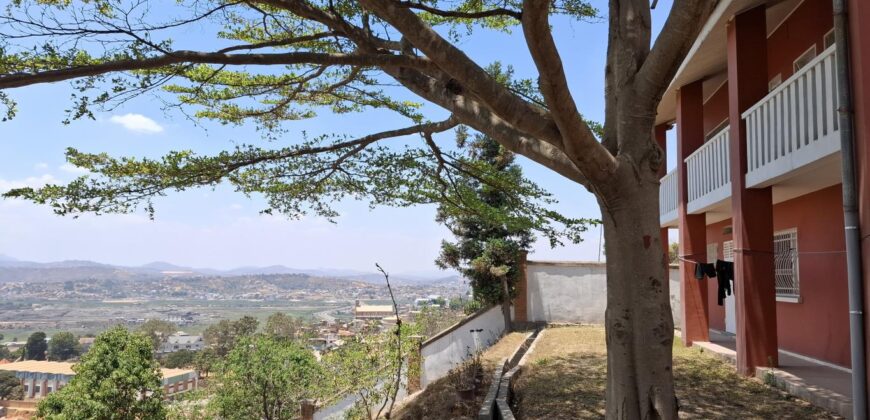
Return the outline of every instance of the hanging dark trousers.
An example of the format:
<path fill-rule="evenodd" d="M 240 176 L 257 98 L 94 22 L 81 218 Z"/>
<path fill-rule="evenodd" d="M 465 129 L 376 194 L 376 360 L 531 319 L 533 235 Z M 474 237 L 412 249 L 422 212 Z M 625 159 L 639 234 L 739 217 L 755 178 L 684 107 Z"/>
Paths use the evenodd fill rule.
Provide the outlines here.
<path fill-rule="evenodd" d="M 718 287 L 717 302 L 719 306 L 723 306 L 724 300 L 726 296 L 731 296 L 734 291 L 733 283 L 734 277 L 733 262 L 717 260 L 715 267 L 716 276 L 718 280 Z"/>

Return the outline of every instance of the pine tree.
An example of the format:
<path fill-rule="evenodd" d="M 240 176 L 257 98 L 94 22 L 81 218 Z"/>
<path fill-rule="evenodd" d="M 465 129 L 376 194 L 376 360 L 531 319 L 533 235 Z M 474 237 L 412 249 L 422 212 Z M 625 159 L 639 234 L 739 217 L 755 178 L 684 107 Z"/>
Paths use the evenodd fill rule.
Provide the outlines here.
<path fill-rule="evenodd" d="M 469 280 L 476 302 L 483 306 L 501 303 L 507 331 L 511 329 L 510 310 L 510 298 L 514 293 L 514 285 L 520 273 L 519 261 L 522 254 L 533 244 L 532 221 L 512 219 L 507 217 L 513 206 L 510 195 L 496 185 L 487 184 L 474 177 L 468 177 L 460 181 L 468 188 L 469 197 L 456 197 L 461 200 L 472 198 L 477 202 L 475 213 L 453 213 L 448 206 L 440 205 L 436 220 L 446 226 L 455 237 L 455 241 L 442 241 L 440 256 L 435 263 L 443 269 L 452 268 Z M 514 155 L 494 140 L 484 135 L 475 135 L 473 140 L 466 146 L 469 150 L 468 157 L 472 164 L 498 173 L 497 178 L 519 183 L 522 178 L 521 168 L 514 161 Z M 460 135 L 459 146 L 464 146 L 464 136 Z"/>

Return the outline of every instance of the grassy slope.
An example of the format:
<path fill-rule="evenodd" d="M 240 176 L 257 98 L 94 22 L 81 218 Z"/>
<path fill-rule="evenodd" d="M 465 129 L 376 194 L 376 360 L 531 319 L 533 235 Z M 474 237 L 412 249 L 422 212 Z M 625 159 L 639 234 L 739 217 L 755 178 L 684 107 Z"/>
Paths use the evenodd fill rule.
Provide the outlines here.
<path fill-rule="evenodd" d="M 573 327 L 550 329 L 545 331 L 518 383 L 520 419 L 595 419 L 604 417 L 606 373 L 605 336 L 603 327 Z M 674 346 L 674 371 L 678 398 L 681 405 L 680 418 L 692 419 L 832 419 L 837 417 L 753 380 L 738 376 L 733 368 L 695 348 L 684 348 L 677 339 Z"/>

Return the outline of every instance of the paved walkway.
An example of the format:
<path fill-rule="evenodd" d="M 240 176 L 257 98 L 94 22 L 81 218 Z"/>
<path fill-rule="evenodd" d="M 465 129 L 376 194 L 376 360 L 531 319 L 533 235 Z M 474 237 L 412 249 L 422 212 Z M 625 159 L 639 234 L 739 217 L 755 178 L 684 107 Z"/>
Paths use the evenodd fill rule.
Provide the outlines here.
<path fill-rule="evenodd" d="M 788 354 L 780 351 L 778 368 L 758 368 L 756 374 L 759 379 L 783 389 L 793 395 L 834 412 L 847 418 L 851 418 L 851 374 L 847 371 Z M 710 330 L 710 342 L 695 342 L 699 346 L 732 364 L 736 364 L 736 343 L 735 336 Z"/>

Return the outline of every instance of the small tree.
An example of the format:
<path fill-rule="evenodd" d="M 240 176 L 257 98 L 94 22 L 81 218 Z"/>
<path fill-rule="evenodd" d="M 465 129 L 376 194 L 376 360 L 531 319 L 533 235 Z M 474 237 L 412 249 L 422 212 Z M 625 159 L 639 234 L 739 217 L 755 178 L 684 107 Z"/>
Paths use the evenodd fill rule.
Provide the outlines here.
<path fill-rule="evenodd" d="M 55 361 L 63 361 L 78 357 L 81 353 L 81 348 L 75 336 L 69 332 L 60 332 L 53 335 L 48 345 L 48 359 Z"/>
<path fill-rule="evenodd" d="M 34 332 L 27 339 L 24 349 L 24 360 L 45 360 L 48 346 L 46 339 L 46 334 L 43 332 Z"/>
<path fill-rule="evenodd" d="M 215 349 L 211 347 L 208 347 L 196 353 L 194 358 L 193 365 L 196 370 L 204 377 L 208 377 L 210 373 L 218 361 L 218 356 Z"/>
<path fill-rule="evenodd" d="M 469 280 L 476 300 L 484 305 L 501 304 L 506 329 L 511 330 L 510 303 L 515 281 L 520 274 L 518 264 L 521 254 L 527 250 L 534 240 L 533 229 L 546 228 L 552 245 L 559 244 L 559 237 L 567 237 L 577 243 L 580 239 L 580 233 L 586 230 L 587 220 L 570 219 L 543 208 L 536 214 L 530 213 L 524 217 L 515 217 L 516 208 L 521 205 L 503 185 L 523 185 L 522 169 L 514 161 L 514 154 L 491 138 L 483 135 L 475 135 L 472 141 L 468 142 L 465 130 L 458 130 L 458 146 L 466 151 L 465 164 L 489 175 L 487 183 L 477 176 L 459 175 L 448 199 L 439 207 L 436 220 L 446 226 L 456 239 L 452 242 L 444 240 L 436 264 L 443 269 L 451 268 L 458 271 Z M 562 232 L 553 231 L 550 222 L 542 224 L 541 220 L 553 220 L 568 228 Z M 454 202 L 462 202 L 460 207 Z"/>
<path fill-rule="evenodd" d="M 669 248 L 669 262 L 670 264 L 674 264 L 678 263 L 679 259 L 679 243 L 673 242 L 675 243 L 670 243 Z"/>
<path fill-rule="evenodd" d="M 143 334 L 149 338 L 152 343 L 152 347 L 155 351 L 159 351 L 160 347 L 167 341 L 168 337 L 178 331 L 177 325 L 171 322 L 157 319 L 150 319 L 137 328 L 137 332 Z"/>
<path fill-rule="evenodd" d="M 162 403 L 163 395 L 160 370 L 153 358 L 152 344 L 146 336 L 131 333 L 122 327 L 114 327 L 98 336 L 90 349 L 73 368 L 75 375 L 67 386 L 56 392 L 51 393 L 39 403 L 37 415 L 41 418 L 62 420 L 69 419 L 162 419 L 166 417 L 165 409 Z"/>
<path fill-rule="evenodd" d="M 186 349 L 182 349 L 177 351 L 170 353 L 163 358 L 162 363 L 165 368 L 181 368 L 193 366 L 197 355 L 197 353 Z"/>
<path fill-rule="evenodd" d="M 281 312 L 276 312 L 268 317 L 264 329 L 264 333 L 275 338 L 294 339 L 303 325 L 300 319 L 293 317 Z"/>
<path fill-rule="evenodd" d="M 222 357 L 226 356 L 233 348 L 237 340 L 241 338 L 250 336 L 254 334 L 258 328 L 259 322 L 256 318 L 249 316 L 245 316 L 235 321 L 227 320 L 222 320 L 215 324 L 211 325 L 204 331 L 203 336 L 206 343 L 214 349 L 217 356 Z"/>
<path fill-rule="evenodd" d="M 210 402 L 219 418 L 256 419 L 266 419 L 270 420 L 293 419 L 299 416 L 302 400 L 321 398 L 325 393 L 323 387 L 323 374 L 319 365 L 312 352 L 293 342 L 265 336 L 242 338 L 220 365 L 216 377 L 216 388 Z"/>
<path fill-rule="evenodd" d="M 0 371 L 0 400 L 18 400 L 23 399 L 24 394 L 23 392 L 23 388 L 20 381 L 13 372 L 5 371 Z"/>

